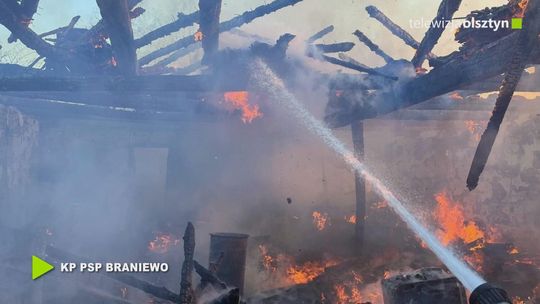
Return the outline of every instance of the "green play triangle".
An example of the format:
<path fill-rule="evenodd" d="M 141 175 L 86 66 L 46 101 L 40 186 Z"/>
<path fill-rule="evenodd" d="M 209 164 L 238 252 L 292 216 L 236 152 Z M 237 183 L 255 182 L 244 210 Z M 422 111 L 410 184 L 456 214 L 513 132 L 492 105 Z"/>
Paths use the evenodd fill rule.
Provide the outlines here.
<path fill-rule="evenodd" d="M 55 267 L 52 265 L 36 256 L 32 256 L 32 279 L 34 280 L 53 270 Z"/>

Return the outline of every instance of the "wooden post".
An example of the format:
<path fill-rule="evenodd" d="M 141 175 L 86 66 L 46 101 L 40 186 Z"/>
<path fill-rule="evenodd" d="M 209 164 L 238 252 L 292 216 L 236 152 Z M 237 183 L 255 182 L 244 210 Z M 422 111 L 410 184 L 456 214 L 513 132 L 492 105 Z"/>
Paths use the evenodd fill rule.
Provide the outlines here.
<path fill-rule="evenodd" d="M 202 45 L 204 52 L 203 63 L 209 63 L 217 51 L 219 46 L 219 35 L 220 17 L 222 1 L 220 0 L 199 0 L 199 19 L 200 31 L 202 34 Z"/>
<path fill-rule="evenodd" d="M 118 68 L 124 76 L 132 76 L 137 74 L 137 58 L 135 45 L 131 23 L 130 10 L 127 0 L 97 0 L 97 3 L 100 9 L 101 15 L 106 25 L 107 32 L 110 38 L 116 61 L 118 62 Z"/>
<path fill-rule="evenodd" d="M 356 210 L 355 237 L 358 244 L 362 244 L 364 240 L 365 225 L 366 209 L 366 192 L 365 183 L 364 179 L 360 176 L 358 172 L 355 172 L 356 205 Z M 364 136 L 363 121 L 354 121 L 351 125 L 351 129 L 355 156 L 362 162 L 364 158 Z"/>

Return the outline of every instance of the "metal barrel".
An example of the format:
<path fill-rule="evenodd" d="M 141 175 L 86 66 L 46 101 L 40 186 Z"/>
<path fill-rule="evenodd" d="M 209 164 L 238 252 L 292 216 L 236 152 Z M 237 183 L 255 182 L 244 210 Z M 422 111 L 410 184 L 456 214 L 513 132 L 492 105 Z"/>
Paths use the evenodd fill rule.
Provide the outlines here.
<path fill-rule="evenodd" d="M 213 264 L 219 261 L 219 264 L 217 268 L 216 275 L 229 286 L 233 286 L 239 288 L 242 295 L 243 293 L 246 263 L 247 249 L 247 242 L 249 235 L 245 234 L 229 233 L 211 233 L 209 262 L 211 269 Z"/>

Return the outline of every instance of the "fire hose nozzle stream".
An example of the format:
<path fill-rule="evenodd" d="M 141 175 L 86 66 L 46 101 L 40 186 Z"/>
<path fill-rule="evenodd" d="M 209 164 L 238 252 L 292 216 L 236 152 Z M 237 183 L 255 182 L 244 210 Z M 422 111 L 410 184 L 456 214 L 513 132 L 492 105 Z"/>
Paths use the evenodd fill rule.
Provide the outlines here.
<path fill-rule="evenodd" d="M 508 296 L 505 290 L 495 286 L 488 283 L 484 283 L 476 288 L 471 294 L 469 300 L 469 304 L 512 304 L 512 300 Z"/>

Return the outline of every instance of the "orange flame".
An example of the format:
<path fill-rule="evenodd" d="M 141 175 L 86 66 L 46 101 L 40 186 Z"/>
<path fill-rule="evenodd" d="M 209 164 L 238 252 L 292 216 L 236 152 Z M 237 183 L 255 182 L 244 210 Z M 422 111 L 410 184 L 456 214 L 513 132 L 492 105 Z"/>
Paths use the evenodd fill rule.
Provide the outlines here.
<path fill-rule="evenodd" d="M 339 263 L 335 260 L 329 260 L 322 262 L 314 262 L 310 261 L 300 265 L 291 265 L 287 270 L 288 279 L 295 284 L 304 284 L 312 281 L 323 273 L 325 272 L 326 268 L 337 265 Z"/>
<path fill-rule="evenodd" d="M 229 103 L 236 109 L 241 110 L 242 114 L 242 121 L 245 123 L 251 123 L 255 119 L 262 116 L 258 105 L 249 105 L 249 93 L 246 91 L 234 91 L 232 92 L 228 92 L 224 93 L 224 97 L 225 101 Z"/>
<path fill-rule="evenodd" d="M 262 267 L 273 280 L 273 282 L 277 283 L 275 287 L 281 287 L 299 284 L 304 284 L 312 281 L 325 272 L 327 268 L 338 264 L 340 260 L 327 258 L 320 261 L 309 261 L 302 263 L 296 263 L 294 257 L 282 253 L 273 255 L 270 254 L 270 251 L 266 245 L 259 245 L 260 260 Z"/>
<path fill-rule="evenodd" d="M 439 223 L 441 228 L 438 234 L 441 241 L 444 245 L 448 245 L 457 240 L 462 240 L 467 244 L 477 240 L 485 238 L 485 233 L 479 228 L 475 222 L 466 220 L 463 208 L 459 203 L 451 200 L 445 192 L 436 194 L 435 199 L 438 204 L 437 208 L 435 210 L 435 216 Z"/>
<path fill-rule="evenodd" d="M 343 283 L 336 284 L 333 288 L 336 298 L 336 303 L 341 304 L 350 304 L 373 303 L 383 303 L 382 292 L 379 282 L 370 284 L 365 286 L 360 286 L 363 282 L 358 280 L 356 276 L 353 281 L 347 281 Z"/>

